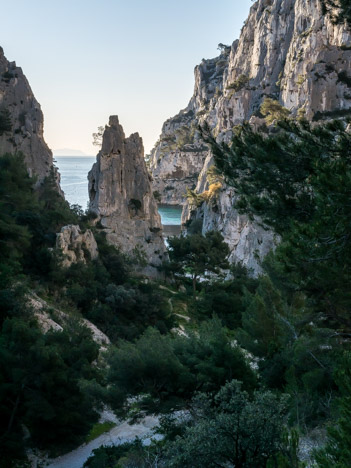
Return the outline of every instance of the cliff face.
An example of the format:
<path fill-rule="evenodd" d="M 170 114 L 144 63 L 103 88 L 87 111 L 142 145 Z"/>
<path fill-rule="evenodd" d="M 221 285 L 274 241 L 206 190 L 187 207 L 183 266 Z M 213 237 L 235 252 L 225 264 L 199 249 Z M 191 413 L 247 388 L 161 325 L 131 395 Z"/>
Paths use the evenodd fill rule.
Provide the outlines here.
<path fill-rule="evenodd" d="M 222 89 L 223 83 L 223 73 L 228 65 L 229 49 L 225 49 L 218 58 L 207 60 L 203 60 L 201 64 L 195 68 L 195 81 L 194 94 L 187 107 L 174 117 L 166 121 L 163 126 L 160 138 L 151 153 L 150 162 L 150 168 L 153 178 L 153 190 L 159 192 L 162 204 L 181 205 L 186 202 L 186 189 L 195 187 L 198 177 L 208 153 L 207 147 L 200 141 L 197 129 L 200 122 L 203 122 L 204 117 L 214 112 L 214 107 L 218 96 Z"/>
<path fill-rule="evenodd" d="M 15 62 L 9 62 L 4 55 L 3 49 L 0 46 L 0 115 L 10 119 L 11 130 L 3 132 L 0 136 L 0 154 L 9 153 L 21 152 L 25 155 L 25 160 L 30 176 L 37 176 L 38 186 L 49 173 L 53 168 L 59 189 L 59 176 L 56 169 L 53 165 L 53 157 L 51 152 L 44 140 L 43 133 L 43 124 L 44 118 L 39 104 L 35 98 L 28 82 L 21 68 L 17 67 Z"/>
<path fill-rule="evenodd" d="M 351 68 L 351 33 L 344 25 L 334 25 L 327 17 L 322 15 L 320 0 L 258 0 L 251 9 L 249 17 L 244 26 L 238 43 L 232 46 L 227 70 L 224 77 L 224 92 L 217 102 L 218 132 L 231 130 L 232 126 L 250 118 L 259 108 L 265 96 L 278 100 L 295 115 L 302 114 L 307 118 L 317 120 L 329 116 L 337 111 L 346 111 L 351 108 L 350 80 L 346 78 Z"/>
<path fill-rule="evenodd" d="M 187 124 L 207 122 L 219 139 L 229 140 L 234 126 L 248 119 L 254 124 L 265 96 L 275 100 L 291 111 L 292 116 L 304 117 L 314 121 L 351 114 L 351 34 L 345 25 L 334 25 L 328 17 L 323 16 L 319 0 L 258 0 L 252 7 L 239 39 L 219 57 L 208 62 L 223 63 L 220 76 L 215 77 L 200 73 L 199 66 L 195 71 L 195 91 L 189 105 L 194 112 Z M 194 211 L 185 203 L 183 214 L 183 222 L 195 219 L 202 219 L 202 232 L 217 228 L 222 232 L 232 251 L 231 260 L 240 261 L 252 268 L 256 275 L 260 272 L 260 260 L 275 245 L 274 234 L 253 223 L 237 213 L 234 206 L 236 196 L 232 189 L 223 186 L 215 200 L 205 202 Z M 153 161 L 152 174 L 162 174 L 164 166 L 169 173 L 173 162 L 179 163 L 163 139 L 163 157 Z M 208 189 L 207 170 L 212 164 L 211 154 L 203 150 L 202 168 L 195 189 L 200 193 Z M 172 137 L 170 124 L 165 124 L 162 135 L 168 135 L 168 140 Z M 187 172 L 185 164 L 181 180 L 185 189 Z M 165 197 L 170 198 L 174 195 L 169 188 Z M 194 143 L 198 144 L 198 135 L 194 134 Z"/>
<path fill-rule="evenodd" d="M 162 229 L 161 220 L 157 210 L 157 205 L 152 192 L 151 182 L 146 167 L 142 140 L 137 133 L 126 138 L 117 116 L 111 116 L 109 122 L 104 131 L 101 151 L 97 154 L 97 160 L 88 175 L 89 183 L 90 210 L 98 215 L 101 224 L 107 235 L 108 242 L 121 248 L 121 250 L 129 254 L 135 255 L 138 251 L 145 259 L 147 266 L 142 271 L 147 274 L 155 274 L 155 267 L 161 263 L 165 255 L 165 248 L 162 236 Z"/>

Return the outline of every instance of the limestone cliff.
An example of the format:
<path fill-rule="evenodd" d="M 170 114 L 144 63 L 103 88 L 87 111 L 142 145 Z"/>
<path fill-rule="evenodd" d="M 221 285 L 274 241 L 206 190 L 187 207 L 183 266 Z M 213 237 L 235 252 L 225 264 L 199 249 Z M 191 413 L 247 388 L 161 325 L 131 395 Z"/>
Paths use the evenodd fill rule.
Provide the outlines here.
<path fill-rule="evenodd" d="M 204 60 L 195 69 L 195 81 L 194 94 L 187 107 L 174 117 L 166 121 L 163 126 L 160 138 L 151 152 L 150 163 L 150 168 L 153 178 L 153 189 L 161 194 L 160 203 L 180 206 L 186 202 L 186 188 L 194 188 L 208 152 L 207 147 L 201 142 L 197 129 L 204 117 L 214 112 L 214 107 L 217 99 L 222 90 L 223 82 L 223 74 L 228 64 L 229 48 L 224 48 L 220 56 L 210 60 Z"/>
<path fill-rule="evenodd" d="M 44 140 L 43 133 L 43 124 L 44 118 L 39 104 L 35 98 L 28 82 L 21 68 L 17 67 L 15 62 L 9 62 L 4 55 L 3 49 L 0 46 L 0 117 L 9 121 L 10 125 L 8 131 L 0 132 L 0 154 L 9 153 L 22 152 L 25 157 L 25 161 L 31 176 L 37 176 L 38 186 L 49 173 L 54 170 L 59 189 L 59 177 L 56 169 L 53 165 L 53 157 L 51 152 Z"/>
<path fill-rule="evenodd" d="M 248 120 L 255 122 L 265 96 L 275 100 L 290 110 L 292 116 L 302 116 L 315 121 L 332 117 L 351 115 L 351 34 L 346 25 L 335 25 L 327 16 L 323 16 L 319 0 L 258 0 L 251 8 L 249 16 L 242 29 L 240 38 L 233 43 L 228 54 L 227 48 L 218 58 L 208 62 L 214 63 L 223 60 L 222 78 L 207 76 L 206 87 L 199 78 L 199 67 L 195 73 L 195 91 L 190 103 L 195 111 L 187 123 L 188 127 L 206 120 L 219 140 L 229 140 L 234 126 Z M 274 244 L 274 235 L 238 214 L 235 209 L 235 192 L 224 186 L 218 192 L 216 198 L 204 203 L 194 211 L 186 204 L 183 213 L 183 223 L 192 219 L 202 219 L 202 232 L 217 228 L 222 232 L 232 251 L 231 259 L 241 261 L 251 267 L 257 275 L 260 270 L 259 261 Z M 172 138 L 171 120 L 163 126 L 163 157 L 154 158 L 151 166 L 153 174 L 171 173 L 172 161 L 178 166 L 178 160 L 173 155 L 173 150 L 166 142 Z M 197 183 L 197 191 L 202 192 L 208 188 L 207 170 L 211 165 L 211 155 L 204 150 L 204 162 Z M 185 186 L 187 173 L 185 164 L 181 180 Z M 169 198 L 176 197 L 170 189 L 162 196 Z M 205 94 L 215 86 L 215 94 Z M 196 134 L 193 143 L 199 144 Z"/>
<path fill-rule="evenodd" d="M 98 256 L 98 250 L 96 241 L 93 234 L 89 229 L 84 233 L 82 233 L 79 226 L 75 225 L 69 225 L 63 227 L 56 237 L 56 248 L 61 251 L 63 256 L 62 267 L 69 267 L 74 263 L 80 262 L 85 263 L 90 260 L 96 260 Z"/>
<path fill-rule="evenodd" d="M 147 266 L 142 271 L 147 274 L 155 274 L 157 266 L 161 263 L 165 255 L 165 246 L 163 241 L 161 220 L 157 208 L 157 204 L 152 192 L 151 181 L 146 167 L 142 140 L 137 132 L 126 138 L 117 116 L 110 116 L 109 125 L 105 127 L 101 150 L 97 156 L 97 160 L 88 175 L 90 204 L 89 209 L 97 215 L 100 222 L 107 235 L 108 242 L 121 248 L 122 251 L 140 258 L 144 256 Z"/>
<path fill-rule="evenodd" d="M 234 125 L 248 119 L 258 111 L 264 97 L 268 97 L 278 100 L 295 115 L 300 114 L 311 120 L 316 120 L 336 115 L 351 113 L 351 85 L 349 75 L 351 71 L 351 35 L 346 26 L 333 24 L 327 16 L 322 16 L 320 0 L 259 0 L 252 6 L 248 19 L 243 27 L 239 41 L 232 46 L 227 69 L 224 78 L 224 93 L 219 98 L 216 106 L 218 119 L 216 123 L 218 132 L 231 130 Z"/>

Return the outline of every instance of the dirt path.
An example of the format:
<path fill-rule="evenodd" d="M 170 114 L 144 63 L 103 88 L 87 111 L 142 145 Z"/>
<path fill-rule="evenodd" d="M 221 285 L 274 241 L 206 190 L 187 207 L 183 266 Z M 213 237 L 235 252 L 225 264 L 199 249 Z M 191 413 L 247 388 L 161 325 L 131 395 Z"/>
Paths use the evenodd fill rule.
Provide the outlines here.
<path fill-rule="evenodd" d="M 103 445 L 117 445 L 127 441 L 131 441 L 137 437 L 143 438 L 146 437 L 145 443 L 147 444 L 151 441 L 147 437 L 152 435 L 152 430 L 158 423 L 158 417 L 148 416 L 140 423 L 133 425 L 124 422 L 115 427 L 108 432 L 100 436 L 87 444 L 83 445 L 71 452 L 67 454 L 50 461 L 46 466 L 49 468 L 82 468 L 84 463 L 92 453 L 93 450 Z M 154 435 L 153 438 L 157 438 Z"/>

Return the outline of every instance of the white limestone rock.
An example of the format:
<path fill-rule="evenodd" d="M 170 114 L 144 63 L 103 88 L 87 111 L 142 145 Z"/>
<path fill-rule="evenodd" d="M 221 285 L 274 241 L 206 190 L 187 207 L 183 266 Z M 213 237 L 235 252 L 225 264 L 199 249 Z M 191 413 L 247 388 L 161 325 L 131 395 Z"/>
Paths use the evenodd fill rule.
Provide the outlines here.
<path fill-rule="evenodd" d="M 155 186 L 163 187 L 158 179 L 167 178 L 173 163 L 177 170 L 181 163 L 177 154 L 167 149 L 179 126 L 207 122 L 218 140 L 230 141 L 233 127 L 249 120 L 256 129 L 262 124 L 259 114 L 260 106 L 266 97 L 276 100 L 291 111 L 292 116 L 302 116 L 315 121 L 351 114 L 351 32 L 346 24 L 333 24 L 328 16 L 322 16 L 320 0 L 257 0 L 251 8 L 249 16 L 242 29 L 239 39 L 233 42 L 231 48 L 215 59 L 204 61 L 195 70 L 195 83 L 194 94 L 186 110 L 164 124 L 161 139 L 152 153 L 151 170 L 155 177 Z M 231 261 L 240 261 L 252 269 L 255 275 L 261 272 L 260 261 L 275 244 L 277 240 L 273 233 L 261 228 L 259 220 L 251 223 L 246 216 L 239 215 L 235 208 L 236 195 L 233 189 L 224 187 L 216 202 L 204 203 L 196 210 L 191 211 L 185 202 L 182 217 L 182 223 L 195 219 L 201 219 L 203 233 L 214 228 L 220 230 L 231 248 Z M 186 176 L 194 176 L 183 163 L 182 178 L 172 180 L 174 195 L 163 190 L 162 200 L 174 199 L 184 203 L 179 194 L 178 183 L 182 188 L 186 183 Z M 202 157 L 203 165 L 195 188 L 200 194 L 207 189 L 206 170 L 213 164 L 210 152 L 204 151 Z M 192 144 L 201 144 L 199 136 L 195 131 Z M 221 68 L 220 73 L 214 73 L 214 65 Z M 185 152 L 182 161 L 188 156 Z M 161 150 L 165 156 L 160 157 Z"/>
<path fill-rule="evenodd" d="M 56 238 L 56 248 L 62 252 L 63 256 L 62 267 L 69 267 L 74 263 L 81 262 L 85 263 L 89 260 L 96 260 L 98 257 L 98 249 L 96 241 L 93 234 L 89 229 L 84 233 L 82 233 L 78 225 L 70 225 L 62 227 Z"/>

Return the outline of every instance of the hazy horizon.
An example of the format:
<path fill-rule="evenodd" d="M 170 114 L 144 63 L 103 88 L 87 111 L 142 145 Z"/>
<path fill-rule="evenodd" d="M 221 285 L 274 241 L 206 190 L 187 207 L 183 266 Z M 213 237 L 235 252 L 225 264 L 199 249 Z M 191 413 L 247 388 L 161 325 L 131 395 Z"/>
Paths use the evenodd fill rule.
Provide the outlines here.
<path fill-rule="evenodd" d="M 48 2 L 41 0 L 29 3 L 24 0 L 14 3 L 7 3 L 2 12 L 3 24 L 1 45 L 8 60 L 15 61 L 23 70 L 44 113 L 44 135 L 50 149 L 74 148 L 88 155 L 95 155 L 98 149 L 92 145 L 92 134 L 98 127 L 107 124 L 110 115 L 118 114 L 127 136 L 137 131 L 143 139 L 146 154 L 150 151 L 160 134 L 163 122 L 177 113 L 186 106 L 192 95 L 194 83 L 193 69 L 204 58 L 211 58 L 220 54 L 216 47 L 220 42 L 230 44 L 239 36 L 240 30 L 252 4 L 251 0 L 220 0 L 215 6 L 207 0 L 180 1 L 166 5 L 159 0 L 146 3 L 141 0 L 137 0 L 127 3 L 117 0 L 102 0 L 98 5 L 92 0 L 77 0 L 73 3 L 66 0 Z"/>

